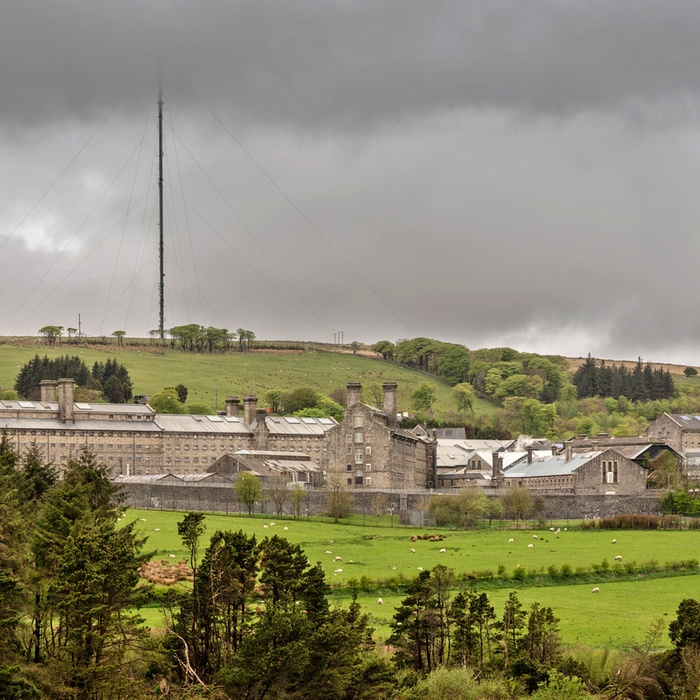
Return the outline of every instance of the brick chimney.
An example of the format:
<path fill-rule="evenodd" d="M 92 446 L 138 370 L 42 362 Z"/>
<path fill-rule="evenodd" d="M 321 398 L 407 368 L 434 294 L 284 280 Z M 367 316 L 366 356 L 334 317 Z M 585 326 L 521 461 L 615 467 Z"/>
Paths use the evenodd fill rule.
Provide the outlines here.
<path fill-rule="evenodd" d="M 527 457 L 527 464 L 532 464 L 533 460 L 533 458 L 534 446 L 530 445 L 526 447 Z"/>
<path fill-rule="evenodd" d="M 553 444 L 551 448 L 552 457 L 553 456 L 557 456 L 558 454 L 558 448 L 556 444 Z"/>
<path fill-rule="evenodd" d="M 58 390 L 58 398 L 59 420 L 65 423 L 74 423 L 74 409 L 73 386 L 74 380 L 71 378 L 62 378 L 57 380 Z"/>
<path fill-rule="evenodd" d="M 568 462 L 572 460 L 573 455 L 573 451 L 572 442 L 568 441 L 564 443 L 564 451 L 565 461 Z"/>
<path fill-rule="evenodd" d="M 361 392 L 361 383 L 355 382 L 346 384 L 347 392 L 347 406 L 348 408 L 356 404 L 361 402 L 360 396 Z"/>
<path fill-rule="evenodd" d="M 41 396 L 41 403 L 56 403 L 56 396 L 57 380 L 41 380 L 40 384 Z"/>
<path fill-rule="evenodd" d="M 396 392 L 397 386 L 396 382 L 384 382 L 382 386 L 383 390 L 383 410 L 388 419 L 388 424 L 394 428 L 397 424 L 397 407 Z"/>
<path fill-rule="evenodd" d="M 229 396 L 225 398 L 226 410 L 226 416 L 239 416 L 240 406 L 240 400 L 238 396 Z"/>
<path fill-rule="evenodd" d="M 257 406 L 257 397 L 254 395 L 245 395 L 243 400 L 244 402 L 244 418 L 245 422 L 249 425 L 253 423 Z"/>

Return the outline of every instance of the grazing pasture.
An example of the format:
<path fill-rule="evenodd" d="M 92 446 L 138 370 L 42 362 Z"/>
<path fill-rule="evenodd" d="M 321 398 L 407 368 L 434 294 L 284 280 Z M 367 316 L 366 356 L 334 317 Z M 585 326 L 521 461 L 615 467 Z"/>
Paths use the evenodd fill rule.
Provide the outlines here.
<path fill-rule="evenodd" d="M 700 557 L 700 531 L 611 531 L 563 529 L 557 534 L 546 529 L 454 531 L 434 530 L 445 535 L 443 542 L 411 541 L 411 536 L 424 532 L 413 528 L 340 525 L 301 520 L 208 515 L 201 550 L 216 529 L 240 529 L 261 539 L 274 533 L 302 546 L 311 562 L 322 561 L 329 583 L 334 587 L 333 598 L 344 605 L 349 599 L 351 586 L 358 586 L 362 607 L 373 615 L 378 640 L 386 637 L 393 610 L 402 598 L 399 584 L 417 576 L 420 567 L 426 570 L 443 563 L 459 575 L 477 572 L 477 589 L 487 590 L 498 615 L 510 590 L 518 590 L 519 599 L 527 606 L 534 602 L 551 607 L 559 618 L 565 643 L 624 648 L 643 641 L 647 629 L 657 618 L 672 619 L 682 598 L 700 596 L 700 574 L 676 575 L 664 578 L 643 578 L 634 569 L 655 560 L 659 568 L 674 562 Z M 181 512 L 127 510 L 125 522 L 134 521 L 148 539 L 147 550 L 158 550 L 154 558 L 186 559 L 186 552 L 177 535 L 177 523 L 185 514 Z M 573 572 L 586 570 L 589 582 L 572 584 L 564 578 L 546 575 L 551 566 L 559 572 L 566 563 Z M 611 581 L 595 572 L 604 570 L 604 559 L 610 569 L 636 562 L 626 580 Z M 529 581 L 526 587 L 511 577 L 516 568 L 540 572 L 536 581 Z M 146 610 L 147 623 L 159 627 L 158 610 Z M 600 587 L 600 593 L 592 594 L 592 587 Z"/>

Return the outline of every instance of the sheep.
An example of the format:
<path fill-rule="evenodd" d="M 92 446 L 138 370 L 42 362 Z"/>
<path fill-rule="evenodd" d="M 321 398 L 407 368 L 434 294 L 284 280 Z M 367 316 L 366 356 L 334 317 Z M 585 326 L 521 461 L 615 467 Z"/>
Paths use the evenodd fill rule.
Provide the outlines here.
<path fill-rule="evenodd" d="M 507 541 L 510 543 L 514 543 L 515 541 L 515 539 L 513 538 L 511 538 Z"/>
<path fill-rule="evenodd" d="M 553 531 L 554 533 L 555 529 L 554 527 L 550 527 L 549 529 L 552 533 Z"/>
<path fill-rule="evenodd" d="M 335 573 L 343 573 L 343 569 L 341 568 L 335 570 Z"/>
<path fill-rule="evenodd" d="M 418 567 L 418 571 L 423 571 L 423 567 Z"/>
<path fill-rule="evenodd" d="M 328 550 L 327 551 L 326 549 L 325 554 L 330 555 L 332 554 L 332 552 Z"/>
<path fill-rule="evenodd" d="M 140 522 L 146 522 L 146 519 L 144 518 L 140 518 Z"/>
<path fill-rule="evenodd" d="M 381 597 L 377 599 L 377 604 L 381 605 L 383 604 L 383 600 Z"/>
<path fill-rule="evenodd" d="M 155 532 L 159 532 L 162 530 L 159 528 L 155 528 Z"/>
<path fill-rule="evenodd" d="M 592 593 L 599 593 L 600 591 L 599 587 L 595 587 L 592 589 Z"/>
<path fill-rule="evenodd" d="M 612 539 L 611 543 L 614 544 L 618 543 L 617 542 L 617 540 L 616 539 Z"/>
<path fill-rule="evenodd" d="M 417 552 L 416 551 L 415 548 L 411 548 L 410 552 L 411 551 L 413 553 Z"/>
<path fill-rule="evenodd" d="M 284 529 L 284 531 L 288 531 L 289 528 L 286 526 L 282 529 Z"/>
<path fill-rule="evenodd" d="M 446 549 L 445 548 L 441 548 L 439 551 L 439 553 L 446 553 Z"/>
<path fill-rule="evenodd" d="M 268 529 L 268 525 L 265 525 L 264 523 L 263 528 L 264 529 Z"/>
<path fill-rule="evenodd" d="M 532 539 L 538 539 L 538 536 L 536 535 L 531 536 L 534 538 Z"/>
<path fill-rule="evenodd" d="M 270 526 L 275 526 L 275 524 L 276 523 L 272 522 L 271 521 Z"/>
<path fill-rule="evenodd" d="M 170 559 L 171 558 L 175 558 L 176 555 L 172 554 L 169 554 Z"/>
<path fill-rule="evenodd" d="M 622 561 L 622 557 L 621 555 L 617 555 L 616 557 L 615 555 L 615 561 Z"/>
<path fill-rule="evenodd" d="M 534 544 L 531 543 L 531 544 L 526 545 L 529 547 L 527 548 L 534 548 Z"/>
<path fill-rule="evenodd" d="M 338 556 L 337 555 L 334 559 L 334 561 L 342 561 L 342 557 Z"/>

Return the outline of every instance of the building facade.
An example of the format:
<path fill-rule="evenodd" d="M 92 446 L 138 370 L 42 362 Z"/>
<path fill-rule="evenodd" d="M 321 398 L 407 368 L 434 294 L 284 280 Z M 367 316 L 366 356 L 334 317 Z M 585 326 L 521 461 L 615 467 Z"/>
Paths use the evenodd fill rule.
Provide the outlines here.
<path fill-rule="evenodd" d="M 178 475 L 209 473 L 222 457 L 246 451 L 304 455 L 325 474 L 342 475 L 344 482 L 353 487 L 404 488 L 423 488 L 429 486 L 434 473 L 434 439 L 422 428 L 406 431 L 396 427 L 396 383 L 384 383 L 384 410 L 360 403 L 360 384 L 348 384 L 348 407 L 341 423 L 329 417 L 272 416 L 257 407 L 257 398 L 251 395 L 226 398 L 226 411 L 216 415 L 177 415 L 157 414 L 148 405 L 74 403 L 72 379 L 42 381 L 40 401 L 0 401 L 0 428 L 21 455 L 34 443 L 40 448 L 47 462 L 53 462 L 59 469 L 85 449 L 92 451 L 114 476 L 173 474 Z"/>

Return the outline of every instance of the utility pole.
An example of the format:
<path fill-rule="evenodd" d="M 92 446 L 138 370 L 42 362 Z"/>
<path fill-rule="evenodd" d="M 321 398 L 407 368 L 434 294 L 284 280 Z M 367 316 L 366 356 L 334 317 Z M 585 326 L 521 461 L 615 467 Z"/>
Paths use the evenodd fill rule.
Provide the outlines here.
<path fill-rule="evenodd" d="M 158 149 L 159 171 L 158 182 L 159 204 L 159 334 L 161 340 L 164 346 L 164 276 L 164 229 L 163 202 L 163 109 L 162 86 L 159 86 L 158 113 Z"/>

